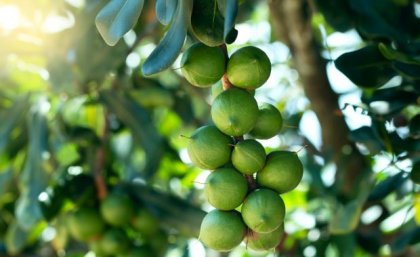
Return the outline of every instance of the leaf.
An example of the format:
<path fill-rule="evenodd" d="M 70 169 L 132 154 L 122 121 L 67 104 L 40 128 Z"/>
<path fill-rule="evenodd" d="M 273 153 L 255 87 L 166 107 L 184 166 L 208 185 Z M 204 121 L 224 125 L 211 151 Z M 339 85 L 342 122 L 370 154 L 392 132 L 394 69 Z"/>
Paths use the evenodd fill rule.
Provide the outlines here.
<path fill-rule="evenodd" d="M 200 41 L 206 45 L 212 47 L 218 46 L 224 43 L 224 20 L 222 15 L 219 10 L 218 5 L 216 0 L 195 0 L 194 2 L 192 14 L 191 19 L 191 25 L 192 31 L 195 37 Z"/>
<path fill-rule="evenodd" d="M 14 99 L 13 104 L 9 109 L 3 110 L 0 113 L 0 118 L 2 122 L 0 124 L 0 152 L 3 152 L 8 143 L 11 138 L 11 134 L 14 128 L 19 124 L 23 122 L 24 118 L 29 106 L 28 96 L 18 99 Z"/>
<path fill-rule="evenodd" d="M 411 229 L 404 233 L 398 236 L 395 240 L 391 245 L 391 249 L 393 253 L 400 253 L 404 251 L 407 247 L 407 246 L 418 243 L 420 240 L 420 227 L 413 227 L 415 228 Z"/>
<path fill-rule="evenodd" d="M 394 69 L 401 75 L 407 78 L 418 80 L 420 80 L 420 64 L 412 64 L 395 61 L 393 64 Z"/>
<path fill-rule="evenodd" d="M 174 15 L 178 2 L 178 0 L 156 0 L 156 18 L 158 19 L 160 23 L 164 25 L 168 25 L 171 21 Z"/>
<path fill-rule="evenodd" d="M 372 88 L 380 87 L 391 79 L 396 74 L 391 65 L 391 61 L 384 57 L 376 45 L 370 45 L 361 49 L 351 52 L 346 53 L 337 58 L 335 62 L 336 67 L 349 78 L 352 82 L 361 87 Z"/>
<path fill-rule="evenodd" d="M 12 181 L 12 169 L 8 168 L 0 172 L 0 195 L 2 195 L 6 192 L 8 184 Z"/>
<path fill-rule="evenodd" d="M 398 188 L 399 187 L 406 181 L 406 177 L 404 176 L 404 172 L 400 172 L 396 174 L 388 177 L 375 186 L 371 192 L 368 198 L 369 201 L 378 201 L 383 199 Z"/>
<path fill-rule="evenodd" d="M 133 195 L 145 203 L 159 212 L 159 220 L 169 225 L 177 230 L 181 234 L 187 237 L 198 237 L 201 222 L 206 213 L 199 208 L 177 197 L 160 192 L 144 185 L 137 184 L 133 184 L 132 189 Z"/>
<path fill-rule="evenodd" d="M 119 40 L 131 29 L 135 26 L 143 8 L 144 0 L 112 0 L 100 10 L 95 19 L 96 27 L 106 43 L 111 46 L 116 45 Z"/>
<path fill-rule="evenodd" d="M 163 139 L 158 133 L 148 112 L 134 101 L 127 97 L 125 97 L 121 94 L 117 94 L 113 91 L 107 90 L 109 91 L 101 91 L 100 94 L 101 99 L 110 110 L 127 126 L 128 126 L 136 139 L 144 149 L 146 156 L 145 177 L 149 178 L 155 173 L 159 166 L 160 160 L 163 153 Z"/>
<path fill-rule="evenodd" d="M 181 50 L 185 40 L 187 33 L 188 25 L 190 21 L 191 17 L 192 5 L 192 0 L 179 0 L 174 16 L 174 19 L 171 25 L 169 30 L 163 39 L 159 44 L 153 51 L 146 60 L 142 67 L 142 71 L 143 75 L 148 76 L 159 72 L 169 67 L 175 61 L 179 54 Z"/>
<path fill-rule="evenodd" d="M 20 252 L 26 246 L 28 239 L 28 233 L 19 226 L 16 221 L 13 221 L 8 227 L 5 238 L 5 243 L 7 251 L 9 254 L 14 255 Z"/>
<path fill-rule="evenodd" d="M 366 178 L 360 183 L 359 193 L 356 199 L 353 200 L 344 205 L 339 205 L 336 211 L 329 224 L 329 229 L 330 233 L 338 235 L 345 234 L 352 232 L 357 226 L 359 222 L 363 206 L 368 196 L 370 187 L 370 180 Z"/>
<path fill-rule="evenodd" d="M 45 189 L 48 178 L 45 169 L 46 159 L 48 141 L 48 131 L 44 108 L 46 99 L 40 99 L 38 103 L 33 108 L 33 112 L 29 122 L 29 142 L 27 158 L 22 172 L 19 178 L 19 186 L 21 194 L 16 203 L 15 212 L 17 222 L 23 229 L 28 230 L 34 227 L 42 218 L 42 214 L 38 200 L 39 194 Z"/>
<path fill-rule="evenodd" d="M 238 7 L 238 1 L 236 0 L 226 0 L 225 6 L 224 21 L 224 37 L 225 41 L 233 42 L 232 39 L 229 39 L 229 35 L 234 28 L 235 24 L 235 20 L 237 15 Z"/>
<path fill-rule="evenodd" d="M 373 127 L 365 126 L 360 127 L 360 128 L 350 131 L 349 137 L 352 141 L 363 144 L 369 151 L 369 153 L 373 155 L 384 149 L 384 146 L 382 141 L 380 137 L 376 131 L 371 128 Z"/>

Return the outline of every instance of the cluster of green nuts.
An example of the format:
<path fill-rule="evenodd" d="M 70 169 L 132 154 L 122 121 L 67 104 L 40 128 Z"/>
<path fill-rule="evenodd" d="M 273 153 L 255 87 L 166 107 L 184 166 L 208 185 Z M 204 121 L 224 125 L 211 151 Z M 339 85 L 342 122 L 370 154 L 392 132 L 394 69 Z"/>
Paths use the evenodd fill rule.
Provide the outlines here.
<path fill-rule="evenodd" d="M 253 91 L 264 84 L 270 76 L 271 64 L 267 55 L 257 47 L 249 46 L 239 49 L 228 58 L 225 47 L 210 47 L 198 42 L 185 51 L 181 61 L 183 75 L 193 85 L 200 87 L 209 87 L 222 79 L 224 90 L 215 97 L 211 107 L 211 117 L 214 125 L 207 125 L 199 128 L 190 136 L 187 148 L 190 159 L 195 166 L 212 171 L 206 180 L 204 191 L 209 203 L 216 208 L 204 217 L 201 225 L 199 239 L 210 248 L 220 251 L 229 251 L 244 241 L 248 248 L 256 250 L 269 250 L 274 248 L 280 243 L 284 229 L 285 205 L 280 195 L 292 190 L 300 183 L 303 173 L 303 167 L 295 151 L 272 151 L 267 155 L 264 147 L 257 139 L 268 139 L 277 135 L 282 128 L 283 122 L 281 114 L 275 106 L 265 103 L 258 105 L 253 95 Z"/>
<path fill-rule="evenodd" d="M 70 235 L 75 239 L 81 242 L 88 244 L 90 250 L 94 252 L 96 256 L 144 257 L 159 256 L 162 249 L 162 240 L 166 240 L 166 237 L 159 228 L 158 222 L 152 214 L 145 208 L 135 208 L 136 204 L 128 194 L 120 192 L 111 192 L 105 199 L 101 201 L 99 206 L 95 207 L 81 207 L 69 213 L 66 219 Z M 156 239 L 161 239 L 159 243 Z M 141 237 L 137 236 L 141 233 Z"/>

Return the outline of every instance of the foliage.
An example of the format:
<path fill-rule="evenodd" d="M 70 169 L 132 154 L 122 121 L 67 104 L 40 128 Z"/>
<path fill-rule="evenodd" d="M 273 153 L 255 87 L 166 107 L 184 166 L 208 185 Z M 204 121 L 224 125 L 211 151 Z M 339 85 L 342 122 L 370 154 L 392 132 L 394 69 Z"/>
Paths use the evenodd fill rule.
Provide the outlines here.
<path fill-rule="evenodd" d="M 27 1 L 17 0 L 0 5 L 0 13 L 21 17 L 19 26 L 0 17 L 0 173 L 0 255 L 83 256 L 92 246 L 74 239 L 69 234 L 66 219 L 70 213 L 83 207 L 97 208 L 107 193 L 121 191 L 129 195 L 149 223 L 140 223 L 140 232 L 129 226 L 124 228 L 132 244 L 150 247 L 159 256 L 172 253 L 185 256 L 199 256 L 204 247 L 192 239 L 198 236 L 201 221 L 209 207 L 204 199 L 202 183 L 203 174 L 185 158 L 187 138 L 195 129 L 209 122 L 209 102 L 215 97 L 217 84 L 211 90 L 194 88 L 179 73 L 179 56 L 186 47 L 198 41 L 204 41 L 210 44 L 226 44 L 229 53 L 243 44 L 259 45 L 267 52 L 273 63 L 272 78 L 256 97 L 267 99 L 281 110 L 286 128 L 273 141 L 261 140 L 267 151 L 300 149 L 312 140 L 299 126 L 311 108 L 298 86 L 291 55 L 281 59 L 278 38 L 242 40 L 246 29 L 265 24 L 268 10 L 266 1 L 204 0 Z M 318 34 L 318 52 L 340 57 L 330 61 L 357 86 L 351 89 L 360 96 L 359 101 L 344 103 L 340 114 L 349 119 L 368 120 L 367 124 L 352 124 L 348 137 L 358 148 L 368 164 L 361 177 L 362 182 L 354 186 L 355 197 L 344 199 L 335 191 L 335 162 L 328 155 L 310 147 L 297 152 L 304 163 L 304 178 L 297 189 L 282 196 L 288 211 L 285 221 L 285 236 L 277 249 L 281 256 L 413 256 L 420 254 L 420 187 L 409 178 L 414 163 L 420 162 L 419 120 L 412 118 L 420 113 L 420 33 L 419 2 L 414 0 L 344 1 L 316 0 L 312 18 L 315 32 L 320 28 L 327 28 Z M 349 49 L 343 46 L 329 47 L 328 37 L 349 31 L 356 32 L 360 42 Z M 230 256 L 250 256 L 267 254 L 248 251 L 243 243 Z M 199 5 L 212 5 L 212 9 L 195 8 Z M 340 84 L 337 77 L 330 77 L 330 81 Z"/>

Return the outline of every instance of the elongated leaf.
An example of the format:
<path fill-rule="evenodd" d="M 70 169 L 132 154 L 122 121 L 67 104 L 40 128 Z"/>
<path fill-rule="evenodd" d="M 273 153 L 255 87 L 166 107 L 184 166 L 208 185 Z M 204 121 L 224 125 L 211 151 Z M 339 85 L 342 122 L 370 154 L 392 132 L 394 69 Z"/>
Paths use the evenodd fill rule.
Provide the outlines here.
<path fill-rule="evenodd" d="M 399 187 L 406 181 L 406 177 L 404 177 L 404 172 L 401 172 L 389 177 L 384 180 L 374 187 L 374 188 L 371 192 L 368 199 L 370 201 L 376 201 L 381 200 L 394 191 Z"/>
<path fill-rule="evenodd" d="M 336 67 L 350 79 L 354 83 L 359 86 L 369 88 L 373 88 L 381 86 L 397 74 L 392 68 L 391 61 L 384 57 L 376 45 L 370 45 L 358 50 L 341 55 L 335 62 Z"/>
<path fill-rule="evenodd" d="M 179 198 L 154 190 L 149 187 L 139 184 L 133 184 L 132 189 L 134 195 L 147 204 L 159 212 L 159 219 L 163 222 L 178 230 L 179 233 L 187 237 L 198 237 L 201 222 L 206 213 L 199 208 Z"/>
<path fill-rule="evenodd" d="M 234 29 L 236 16 L 237 16 L 238 6 L 238 0 L 226 0 L 226 3 L 224 17 L 224 34 L 225 42 L 226 40 L 233 29 Z"/>
<path fill-rule="evenodd" d="M 362 208 L 368 196 L 370 187 L 370 180 L 366 178 L 363 181 L 360 186 L 359 193 L 357 198 L 344 205 L 339 205 L 329 225 L 329 229 L 330 233 L 338 235 L 342 234 L 346 234 L 354 230 L 357 226 L 359 222 L 361 213 L 362 212 Z"/>
<path fill-rule="evenodd" d="M 14 255 L 18 253 L 26 246 L 28 239 L 28 232 L 24 231 L 14 220 L 9 226 L 6 234 L 5 241 L 7 252 L 12 255 Z"/>
<path fill-rule="evenodd" d="M 27 158 L 19 183 L 21 194 L 17 202 L 15 212 L 17 222 L 24 230 L 29 230 L 35 226 L 42 218 L 42 214 L 38 199 L 39 194 L 45 189 L 48 178 L 45 170 L 45 166 L 47 150 L 48 133 L 47 126 L 46 114 L 43 110 L 43 106 L 45 106 L 45 100 L 40 100 L 36 106 L 29 120 L 30 127 L 29 130 L 29 145 Z"/>
<path fill-rule="evenodd" d="M 216 0 L 195 0 L 194 2 L 192 14 L 191 19 L 191 25 L 192 31 L 194 35 L 198 40 L 207 45 L 211 47 L 219 46 L 224 43 L 223 31 L 224 29 L 224 22 L 223 17 L 216 5 L 218 5 Z"/>
<path fill-rule="evenodd" d="M 174 15 L 178 2 L 178 0 L 156 0 L 156 16 L 160 23 L 164 25 L 168 25 L 171 21 Z"/>
<path fill-rule="evenodd" d="M 136 139 L 136 140 L 143 148 L 145 152 L 147 162 L 145 168 L 145 174 L 146 178 L 150 178 L 156 171 L 159 165 L 161 157 L 163 153 L 163 141 L 161 137 L 158 133 L 148 112 L 134 101 L 120 94 L 117 94 L 112 91 L 102 91 L 100 94 L 101 99 L 105 104 L 124 124 L 128 126 Z"/>
<path fill-rule="evenodd" d="M 96 26 L 99 32 L 105 41 L 108 45 L 112 46 L 116 45 L 119 40 L 136 24 L 139 17 L 143 8 L 144 0 L 111 0 L 97 15 L 95 20 Z"/>
<path fill-rule="evenodd" d="M 2 122 L 0 124 L 0 152 L 2 152 L 7 145 L 10 139 L 10 135 L 13 129 L 20 123 L 21 123 L 24 118 L 29 106 L 28 101 L 28 96 L 23 98 L 14 100 L 14 104 L 8 109 L 0 112 L 0 118 Z"/>
<path fill-rule="evenodd" d="M 192 4 L 192 0 L 179 0 L 176 10 L 174 18 L 169 30 L 163 39 L 146 60 L 142 67 L 142 73 L 146 76 L 154 74 L 159 72 L 171 66 L 178 56 L 181 50 L 185 40 L 187 33 L 188 25 L 191 18 Z"/>

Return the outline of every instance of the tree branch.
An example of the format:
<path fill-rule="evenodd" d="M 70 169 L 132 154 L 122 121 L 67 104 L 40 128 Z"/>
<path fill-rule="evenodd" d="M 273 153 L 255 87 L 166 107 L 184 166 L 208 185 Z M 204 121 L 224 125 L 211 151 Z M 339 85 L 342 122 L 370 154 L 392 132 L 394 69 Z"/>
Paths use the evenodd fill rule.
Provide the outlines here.
<path fill-rule="evenodd" d="M 346 198 L 352 198 L 355 192 L 354 188 L 362 177 L 361 175 L 366 167 L 364 159 L 357 149 L 348 138 L 349 130 L 338 105 L 338 97 L 331 87 L 326 72 L 326 64 L 319 52 L 314 36 L 311 25 L 310 15 L 307 14 L 308 7 L 305 0 L 271 0 L 269 3 L 273 26 L 278 37 L 281 40 L 288 46 L 291 51 L 296 68 L 298 71 L 305 94 L 311 103 L 311 107 L 316 114 L 322 128 L 322 141 L 323 139 L 322 151 L 323 155 L 337 164 L 336 187 L 340 194 Z"/>

